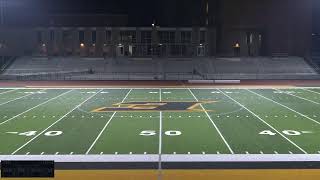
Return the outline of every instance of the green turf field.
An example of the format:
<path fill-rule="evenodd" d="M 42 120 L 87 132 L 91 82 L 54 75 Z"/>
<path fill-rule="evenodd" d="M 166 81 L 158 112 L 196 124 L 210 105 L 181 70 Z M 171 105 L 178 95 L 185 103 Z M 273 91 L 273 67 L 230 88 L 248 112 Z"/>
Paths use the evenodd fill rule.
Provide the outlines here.
<path fill-rule="evenodd" d="M 320 154 L 320 89 L 316 88 L 268 89 L 193 89 L 182 88 L 144 89 L 132 88 L 134 89 L 0 89 L 0 155 L 60 155 L 95 154 L 99 155 L 116 154 L 122 155 L 137 154 L 229 154 Z"/>

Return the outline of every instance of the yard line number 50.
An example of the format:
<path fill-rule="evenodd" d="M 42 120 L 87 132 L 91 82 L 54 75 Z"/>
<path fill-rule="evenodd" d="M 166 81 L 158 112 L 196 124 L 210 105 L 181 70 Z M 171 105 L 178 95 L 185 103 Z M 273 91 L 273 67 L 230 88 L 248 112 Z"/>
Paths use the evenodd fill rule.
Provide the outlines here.
<path fill-rule="evenodd" d="M 141 131 L 139 135 L 142 136 L 153 136 L 157 135 L 157 132 L 154 130 L 143 130 L 145 131 Z M 165 131 L 164 134 L 168 136 L 178 136 L 182 134 L 181 131 L 171 130 L 167 131 Z"/>

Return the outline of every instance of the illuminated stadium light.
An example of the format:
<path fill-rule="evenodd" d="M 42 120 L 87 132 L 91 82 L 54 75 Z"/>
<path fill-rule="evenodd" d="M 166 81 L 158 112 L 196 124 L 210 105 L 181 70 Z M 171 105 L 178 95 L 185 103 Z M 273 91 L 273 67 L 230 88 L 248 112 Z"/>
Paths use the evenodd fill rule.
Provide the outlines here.
<path fill-rule="evenodd" d="M 95 47 L 96 45 L 97 44 L 93 43 L 92 46 Z"/>
<path fill-rule="evenodd" d="M 42 47 L 46 47 L 46 43 L 45 45 L 43 42 Z"/>
<path fill-rule="evenodd" d="M 240 46 L 240 44 L 239 43 L 235 43 L 234 47 L 239 48 Z"/>
<path fill-rule="evenodd" d="M 80 47 L 85 47 L 84 43 L 80 43 Z"/>

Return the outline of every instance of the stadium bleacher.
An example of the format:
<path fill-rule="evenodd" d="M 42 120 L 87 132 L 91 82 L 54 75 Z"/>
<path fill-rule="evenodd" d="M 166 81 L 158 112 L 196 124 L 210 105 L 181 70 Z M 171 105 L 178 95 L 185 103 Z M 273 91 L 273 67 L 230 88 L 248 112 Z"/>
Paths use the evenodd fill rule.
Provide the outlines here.
<path fill-rule="evenodd" d="M 285 57 L 273 58 L 265 57 L 217 58 L 169 59 L 161 58 L 136 60 L 128 58 L 106 58 L 90 58 L 68 57 L 55 57 L 51 58 L 41 57 L 19 57 L 3 73 L 2 78 L 9 78 L 9 79 L 26 77 L 26 79 L 51 79 L 60 78 L 74 80 L 83 79 L 98 80 L 121 79 L 165 79 L 174 80 L 203 79 L 245 79 L 274 78 L 279 79 L 292 78 L 297 79 L 318 76 L 317 71 L 302 58 L 298 57 Z"/>

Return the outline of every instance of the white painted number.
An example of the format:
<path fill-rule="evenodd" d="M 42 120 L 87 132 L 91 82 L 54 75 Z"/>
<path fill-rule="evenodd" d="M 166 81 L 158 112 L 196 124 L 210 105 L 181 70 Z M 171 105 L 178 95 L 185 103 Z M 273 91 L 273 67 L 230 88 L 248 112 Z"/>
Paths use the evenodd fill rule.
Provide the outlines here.
<path fill-rule="evenodd" d="M 54 136 L 58 136 L 62 134 L 64 132 L 60 131 L 49 131 L 47 132 L 43 135 L 51 137 Z M 31 136 L 35 136 L 37 133 L 37 131 L 26 131 L 28 132 L 18 133 L 17 133 L 18 135 L 23 136 L 29 136 L 27 137 Z"/>
<path fill-rule="evenodd" d="M 293 130 L 286 130 L 282 131 L 282 133 L 288 136 L 298 136 L 304 133 L 305 134 L 309 132 L 310 131 L 301 131 L 301 132 Z M 263 135 L 268 135 L 273 136 L 277 134 L 269 130 L 265 130 L 261 132 L 258 134 Z"/>
<path fill-rule="evenodd" d="M 58 136 L 62 134 L 62 131 L 49 131 L 44 134 L 46 136 Z"/>
<path fill-rule="evenodd" d="M 170 136 L 178 136 L 182 134 L 180 131 L 167 131 L 166 130 L 165 135 Z"/>
<path fill-rule="evenodd" d="M 301 135 L 301 133 L 297 131 L 291 130 L 284 130 L 283 133 L 290 136 L 296 136 Z"/>
<path fill-rule="evenodd" d="M 32 136 L 36 135 L 37 131 L 29 131 L 27 132 L 20 133 L 17 135 L 24 136 Z"/>
<path fill-rule="evenodd" d="M 152 136 L 156 135 L 156 132 L 152 130 L 147 130 L 143 131 L 139 134 L 142 136 Z"/>
<path fill-rule="evenodd" d="M 258 134 L 263 135 L 268 135 L 273 136 L 277 134 L 272 132 L 273 131 L 267 130 L 265 130 L 261 132 Z"/>
<path fill-rule="evenodd" d="M 152 130 L 144 130 L 146 131 L 141 131 L 140 135 L 143 136 L 154 136 L 158 133 L 156 131 Z M 166 131 L 164 134 L 168 136 L 178 136 L 182 134 L 181 131 L 177 131 L 171 130 L 170 131 Z"/>

